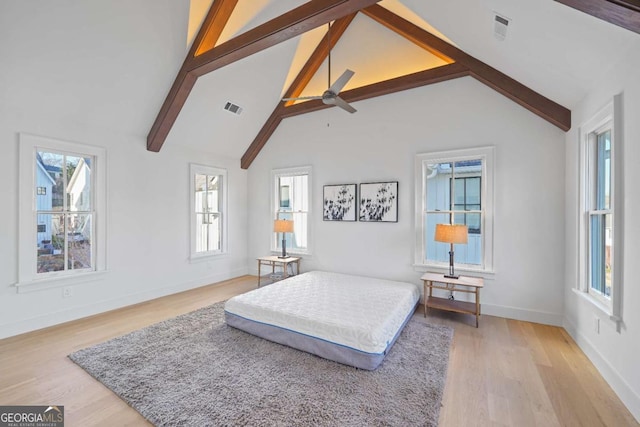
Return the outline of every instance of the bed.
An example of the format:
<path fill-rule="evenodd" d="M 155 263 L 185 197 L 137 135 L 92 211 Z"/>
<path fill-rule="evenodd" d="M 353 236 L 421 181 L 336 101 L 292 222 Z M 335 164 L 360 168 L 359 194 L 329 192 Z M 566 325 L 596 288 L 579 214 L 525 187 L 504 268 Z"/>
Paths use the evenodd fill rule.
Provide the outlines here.
<path fill-rule="evenodd" d="M 335 361 L 362 369 L 373 370 L 377 368 L 391 348 L 405 325 L 413 314 L 420 297 L 420 289 L 416 284 L 319 271 L 313 271 L 298 275 L 229 299 L 225 304 L 225 317 L 227 324 L 257 336 Z"/>

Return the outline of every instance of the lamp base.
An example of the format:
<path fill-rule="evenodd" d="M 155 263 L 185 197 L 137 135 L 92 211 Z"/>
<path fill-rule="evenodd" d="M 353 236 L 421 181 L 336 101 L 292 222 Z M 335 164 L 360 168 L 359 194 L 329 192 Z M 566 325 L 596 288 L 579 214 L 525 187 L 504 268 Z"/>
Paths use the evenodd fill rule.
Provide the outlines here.
<path fill-rule="evenodd" d="M 459 279 L 460 276 L 456 275 L 444 275 L 445 278 L 458 279 Z"/>
<path fill-rule="evenodd" d="M 286 256 L 278 256 L 279 259 L 286 259 L 290 257 L 289 255 L 284 255 Z"/>

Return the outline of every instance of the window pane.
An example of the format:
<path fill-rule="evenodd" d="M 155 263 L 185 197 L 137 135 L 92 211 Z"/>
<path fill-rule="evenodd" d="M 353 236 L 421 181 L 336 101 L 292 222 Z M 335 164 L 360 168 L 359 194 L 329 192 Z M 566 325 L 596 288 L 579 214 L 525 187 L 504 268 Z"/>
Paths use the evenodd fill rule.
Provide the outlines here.
<path fill-rule="evenodd" d="M 481 202 L 481 194 L 480 189 L 481 177 L 470 177 L 465 179 L 465 197 L 467 206 L 472 205 L 479 205 Z M 468 209 L 473 209 L 472 207 Z"/>
<path fill-rule="evenodd" d="M 465 178 L 455 178 L 454 183 L 455 181 L 454 190 L 454 204 L 458 206 L 462 206 L 462 210 L 464 210 L 465 200 Z"/>
<path fill-rule="evenodd" d="M 215 176 L 207 176 L 207 196 L 208 212 L 220 212 L 220 196 L 221 181 L 222 177 L 217 175 Z"/>
<path fill-rule="evenodd" d="M 37 223 L 45 225 L 47 231 L 43 233 L 37 233 L 37 273 L 43 273 L 64 270 L 65 245 L 64 240 L 64 214 L 37 214 Z"/>
<path fill-rule="evenodd" d="M 604 215 L 591 215 L 591 229 L 590 268 L 591 272 L 590 285 L 591 290 L 607 297 L 611 296 L 612 274 L 612 259 L 611 255 L 612 239 L 612 226 L 611 228 L 612 217 L 611 213 Z"/>
<path fill-rule="evenodd" d="M 91 249 L 92 237 L 91 214 L 69 214 L 67 217 L 67 228 L 68 234 L 67 238 L 68 250 L 68 269 L 72 270 L 81 269 L 92 269 Z"/>
<path fill-rule="evenodd" d="M 87 212 L 91 210 L 91 176 L 90 159 L 77 157 L 67 156 L 66 159 L 68 179 L 66 191 L 68 195 L 69 202 L 68 207 L 68 211 L 82 211 Z"/>
<path fill-rule="evenodd" d="M 207 176 L 202 174 L 195 174 L 194 179 L 194 184 L 195 194 L 194 201 L 195 205 L 194 208 L 195 212 L 203 212 L 206 205 L 206 190 L 207 186 L 206 184 L 207 180 Z"/>
<path fill-rule="evenodd" d="M 426 170 L 427 175 L 425 188 L 426 192 L 426 209 L 429 211 L 438 211 L 449 210 L 450 196 L 450 182 L 453 176 L 451 163 L 428 164 Z"/>
<path fill-rule="evenodd" d="M 436 224 L 446 224 L 450 223 L 449 214 L 435 213 L 425 214 L 425 223 L 424 227 L 425 233 L 425 242 L 427 242 L 426 259 L 431 262 L 447 262 L 448 264 L 449 257 L 448 253 L 450 249 L 450 245 L 445 243 L 437 242 L 434 240 Z"/>
<path fill-rule="evenodd" d="M 64 179 L 62 175 L 64 156 L 60 154 L 43 151 L 38 151 L 36 157 L 36 187 L 42 187 L 46 189 L 44 194 L 37 198 L 37 209 L 40 211 L 62 211 L 63 207 L 64 193 Z"/>
<path fill-rule="evenodd" d="M 597 149 L 596 153 L 597 159 L 596 161 L 597 167 L 596 201 L 596 210 L 603 210 L 610 209 L 611 179 L 611 143 L 610 141 L 611 131 L 609 130 L 601 134 L 597 135 Z"/>

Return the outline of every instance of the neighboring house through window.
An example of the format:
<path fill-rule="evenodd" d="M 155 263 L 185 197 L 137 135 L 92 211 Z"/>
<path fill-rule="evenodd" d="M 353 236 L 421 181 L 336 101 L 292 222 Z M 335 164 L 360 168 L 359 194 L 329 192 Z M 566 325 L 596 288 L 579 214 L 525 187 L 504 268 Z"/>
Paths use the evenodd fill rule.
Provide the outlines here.
<path fill-rule="evenodd" d="M 311 188 L 311 166 L 303 167 L 272 170 L 272 188 L 271 195 L 273 216 L 272 220 L 279 219 L 294 220 L 294 233 L 285 233 L 287 252 L 295 254 L 308 254 L 310 250 L 309 239 L 310 241 L 309 231 L 310 215 L 309 211 Z M 271 251 L 282 251 L 282 236 L 273 231 L 271 241 Z"/>
<path fill-rule="evenodd" d="M 100 148 L 25 134 L 20 134 L 20 275 L 18 287 L 54 280 L 70 278 L 79 274 L 105 270 L 105 249 L 104 219 L 105 191 L 104 150 Z"/>
<path fill-rule="evenodd" d="M 616 197 L 622 187 L 621 140 L 620 124 L 621 96 L 616 96 L 612 101 L 581 127 L 581 158 L 580 185 L 581 189 L 580 240 L 580 280 L 579 289 L 589 295 L 594 303 L 599 306 L 615 320 L 619 320 L 620 313 L 622 277 L 622 239 L 623 233 L 622 214 L 622 201 Z"/>
<path fill-rule="evenodd" d="M 192 164 L 190 168 L 191 196 L 191 226 L 192 230 L 191 247 L 191 259 L 222 254 L 227 252 L 227 238 L 226 234 L 227 214 L 227 171 L 223 169 Z"/>
<path fill-rule="evenodd" d="M 466 224 L 469 230 L 468 243 L 454 246 L 456 269 L 493 272 L 493 205 L 493 147 L 482 148 L 433 153 L 417 154 L 415 163 L 416 189 L 416 230 L 415 265 L 421 268 L 432 267 L 448 268 L 450 244 L 436 242 L 434 238 L 436 224 Z"/>

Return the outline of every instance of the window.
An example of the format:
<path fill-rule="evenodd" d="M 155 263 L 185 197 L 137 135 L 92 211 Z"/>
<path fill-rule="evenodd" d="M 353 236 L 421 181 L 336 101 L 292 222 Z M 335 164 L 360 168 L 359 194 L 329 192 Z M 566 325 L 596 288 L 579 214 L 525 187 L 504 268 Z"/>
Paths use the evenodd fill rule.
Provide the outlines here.
<path fill-rule="evenodd" d="M 309 229 L 310 215 L 309 211 L 311 188 L 311 166 L 298 168 L 282 169 L 272 171 L 272 205 L 273 219 L 283 219 L 294 220 L 294 233 L 285 233 L 287 252 L 297 254 L 310 254 L 310 247 L 309 243 L 310 235 Z M 271 251 L 282 251 L 282 235 L 272 232 Z"/>
<path fill-rule="evenodd" d="M 66 280 L 105 269 L 105 235 L 104 231 L 105 187 L 105 151 L 100 148 L 25 134 L 20 134 L 20 262 L 18 287 Z"/>
<path fill-rule="evenodd" d="M 420 268 L 447 268 L 449 259 L 449 244 L 436 242 L 434 238 L 436 224 L 443 223 L 466 224 L 469 230 L 468 243 L 454 246 L 456 269 L 491 272 L 493 268 L 493 246 L 492 242 L 493 226 L 493 147 L 434 153 L 420 154 L 416 156 L 415 172 L 416 180 L 416 232 L 415 265 Z"/>
<path fill-rule="evenodd" d="M 622 104 L 618 95 L 615 99 L 581 127 L 581 202 L 580 225 L 581 253 L 580 258 L 581 270 L 579 288 L 591 297 L 593 301 L 614 318 L 618 318 L 622 268 L 620 262 L 622 255 L 622 222 L 620 202 L 616 197 L 617 190 L 622 186 L 622 176 L 621 165 L 615 160 L 620 158 L 621 134 L 617 132 L 619 116 L 615 114 L 616 106 Z"/>
<path fill-rule="evenodd" d="M 190 169 L 191 195 L 191 226 L 192 230 L 191 259 L 226 253 L 226 232 L 227 214 L 226 210 L 227 178 L 227 170 L 192 164 Z"/>

